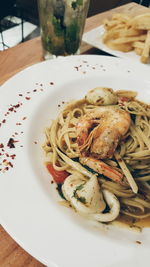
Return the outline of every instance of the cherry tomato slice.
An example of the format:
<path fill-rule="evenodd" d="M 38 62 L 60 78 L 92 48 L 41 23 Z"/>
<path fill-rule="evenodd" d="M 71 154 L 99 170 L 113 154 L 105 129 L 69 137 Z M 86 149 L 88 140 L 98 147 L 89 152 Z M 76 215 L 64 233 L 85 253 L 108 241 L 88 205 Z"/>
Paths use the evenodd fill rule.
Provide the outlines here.
<path fill-rule="evenodd" d="M 64 170 L 65 171 L 59 171 L 55 170 L 52 164 L 50 163 L 49 162 L 46 166 L 49 172 L 52 176 L 54 180 L 57 184 L 62 184 L 64 181 L 69 175 L 69 174 L 68 172 Z"/>

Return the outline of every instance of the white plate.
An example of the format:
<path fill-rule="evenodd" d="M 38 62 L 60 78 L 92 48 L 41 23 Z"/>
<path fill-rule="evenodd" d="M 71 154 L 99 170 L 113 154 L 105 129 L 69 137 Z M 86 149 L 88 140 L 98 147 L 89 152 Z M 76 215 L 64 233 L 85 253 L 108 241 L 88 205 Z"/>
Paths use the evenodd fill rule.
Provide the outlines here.
<path fill-rule="evenodd" d="M 135 65 L 128 61 L 117 58 L 101 56 L 73 56 L 44 62 L 30 67 L 19 73 L 4 84 L 0 90 L 0 130 L 1 134 L 0 143 L 4 143 L 4 148 L 0 148 L 1 157 L 0 158 L 0 169 L 5 168 L 3 160 L 8 159 L 13 165 L 13 169 L 10 165 L 8 170 L 4 173 L 0 171 L 0 220 L 3 226 L 10 235 L 27 251 L 43 263 L 51 267 L 92 267 L 111 267 L 122 266 L 135 267 L 148 266 L 149 262 L 150 230 L 146 229 L 141 233 L 137 233 L 113 227 L 103 227 L 91 224 L 78 217 L 76 213 L 62 206 L 58 203 L 59 197 L 55 189 L 55 185 L 51 183 L 51 179 L 44 166 L 43 161 L 44 159 L 41 145 L 44 139 L 43 129 L 50 124 L 51 119 L 55 117 L 63 104 L 62 102 L 83 97 L 88 90 L 97 86 L 107 86 L 116 89 L 123 89 L 136 90 L 139 94 L 139 98 L 146 101 L 150 101 L 150 80 L 148 68 L 139 64 Z M 10 148 L 6 145 L 11 136 L 17 141 L 14 148 Z M 15 159 L 9 158 L 12 153 L 16 155 Z M 143 243 L 140 245 L 136 243 L 137 240 Z"/>
<path fill-rule="evenodd" d="M 87 43 L 111 55 L 113 55 L 121 58 L 125 58 L 139 63 L 143 65 L 144 64 L 140 62 L 140 56 L 139 56 L 134 52 L 123 52 L 115 50 L 113 50 L 107 47 L 102 41 L 102 37 L 105 31 L 103 25 L 100 26 L 86 33 L 84 33 L 82 40 Z M 150 66 L 150 64 L 145 64 L 148 66 Z"/>

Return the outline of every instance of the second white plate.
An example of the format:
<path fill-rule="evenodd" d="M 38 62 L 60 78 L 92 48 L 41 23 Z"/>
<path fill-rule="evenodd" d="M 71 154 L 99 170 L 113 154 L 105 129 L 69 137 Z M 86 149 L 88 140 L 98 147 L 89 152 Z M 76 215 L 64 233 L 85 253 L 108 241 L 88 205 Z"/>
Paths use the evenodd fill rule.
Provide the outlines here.
<path fill-rule="evenodd" d="M 123 52 L 115 50 L 113 50 L 107 47 L 102 41 L 102 37 L 104 33 L 104 29 L 103 25 L 100 26 L 84 34 L 82 40 L 87 43 L 111 55 L 113 55 L 121 58 L 125 58 L 134 61 L 143 65 L 145 65 L 140 62 L 140 57 L 133 52 Z M 150 66 L 150 64 L 146 64 L 146 66 Z"/>

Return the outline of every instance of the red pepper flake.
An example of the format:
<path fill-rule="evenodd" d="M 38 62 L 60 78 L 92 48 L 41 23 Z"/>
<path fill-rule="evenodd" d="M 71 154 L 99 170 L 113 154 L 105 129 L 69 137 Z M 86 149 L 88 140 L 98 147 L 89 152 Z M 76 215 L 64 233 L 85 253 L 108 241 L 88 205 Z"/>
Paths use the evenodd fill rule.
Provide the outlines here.
<path fill-rule="evenodd" d="M 9 157 L 9 154 L 7 153 L 5 153 L 6 157 Z"/>
<path fill-rule="evenodd" d="M 3 118 L 2 123 L 6 123 L 6 119 L 4 119 Z"/>
<path fill-rule="evenodd" d="M 14 159 L 16 156 L 16 154 L 13 154 L 9 156 L 12 158 L 10 159 Z"/>
<path fill-rule="evenodd" d="M 13 107 L 9 108 L 8 110 L 12 112 L 14 109 Z"/>
<path fill-rule="evenodd" d="M 28 117 L 23 117 L 22 120 L 26 120 L 27 118 Z"/>
<path fill-rule="evenodd" d="M 37 89 L 34 89 L 33 92 L 37 92 Z"/>
<path fill-rule="evenodd" d="M 10 138 L 7 144 L 8 147 L 11 148 L 15 148 L 15 147 L 14 143 L 19 141 L 16 141 L 12 138 Z"/>
<path fill-rule="evenodd" d="M 54 83 L 52 82 L 50 82 L 50 85 L 54 85 Z"/>
<path fill-rule="evenodd" d="M 6 166 L 4 170 L 8 171 L 9 169 L 8 165 L 7 168 Z"/>
<path fill-rule="evenodd" d="M 10 162 L 8 162 L 8 165 L 12 168 L 13 168 L 13 164 Z"/>
<path fill-rule="evenodd" d="M 15 109 L 20 107 L 20 103 L 17 104 L 12 106 L 11 104 L 11 106 L 8 110 L 12 112 L 15 112 L 16 114 L 16 110 Z"/>
<path fill-rule="evenodd" d="M 8 160 L 4 159 L 3 162 L 4 163 Z"/>
<path fill-rule="evenodd" d="M 5 115 L 6 116 L 10 114 L 9 112 L 6 112 Z"/>
<path fill-rule="evenodd" d="M 4 148 L 3 150 L 2 148 L 2 152 L 5 152 Z"/>
<path fill-rule="evenodd" d="M 19 108 L 20 106 L 20 104 L 17 104 L 12 107 L 16 108 Z"/>
<path fill-rule="evenodd" d="M 52 180 L 51 183 L 52 184 L 55 182 Z"/>
<path fill-rule="evenodd" d="M 26 100 L 30 100 L 32 98 L 29 97 L 25 97 Z"/>
<path fill-rule="evenodd" d="M 138 244 L 142 244 L 142 242 L 137 240 L 136 243 Z"/>
<path fill-rule="evenodd" d="M 23 125 L 20 123 L 16 123 L 16 125 Z"/>
<path fill-rule="evenodd" d="M 78 71 L 79 71 L 79 67 L 75 66 L 74 68 Z"/>
<path fill-rule="evenodd" d="M 1 142 L 0 147 L 1 148 L 5 147 L 4 146 Z"/>

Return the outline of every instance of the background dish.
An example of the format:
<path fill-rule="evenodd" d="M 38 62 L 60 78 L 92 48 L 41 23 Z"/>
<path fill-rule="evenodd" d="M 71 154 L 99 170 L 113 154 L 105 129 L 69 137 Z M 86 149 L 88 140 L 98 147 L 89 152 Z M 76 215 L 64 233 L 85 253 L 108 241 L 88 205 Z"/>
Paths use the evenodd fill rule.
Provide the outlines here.
<path fill-rule="evenodd" d="M 107 53 L 111 55 L 113 55 L 117 57 L 128 59 L 134 61 L 143 65 L 144 64 L 140 62 L 140 56 L 139 56 L 134 52 L 133 51 L 129 52 L 123 52 L 115 50 L 113 50 L 107 47 L 102 41 L 102 36 L 104 33 L 104 29 L 103 25 L 100 26 L 86 33 L 84 33 L 82 40 L 87 43 Z M 150 64 L 146 64 L 146 66 L 150 66 Z"/>
<path fill-rule="evenodd" d="M 51 179 L 44 166 L 43 162 L 44 158 L 42 150 L 40 147 L 44 139 L 44 135 L 43 130 L 57 114 L 66 101 L 83 97 L 88 90 L 97 86 L 107 86 L 116 89 L 136 90 L 140 99 L 147 102 L 150 98 L 150 88 L 149 68 L 140 64 L 134 64 L 126 60 L 111 57 L 97 56 L 74 56 L 72 57 L 60 58 L 34 65 L 19 73 L 4 84 L 0 89 L 1 109 L 0 117 L 1 145 L 1 156 L 0 161 L 1 165 L 0 180 L 0 221 L 9 234 L 27 251 L 39 260 L 50 267 L 73 267 L 77 266 L 82 267 L 97 267 L 101 266 L 106 267 L 120 266 L 138 267 L 142 266 L 146 267 L 149 260 L 150 230 L 146 229 L 141 233 L 136 233 L 113 227 L 103 227 L 100 225 L 93 225 L 78 217 L 75 213 L 68 209 L 59 205 L 58 201 L 60 200 L 55 188 L 55 184 L 51 184 Z M 15 148 L 9 148 L 7 144 L 11 137 L 15 142 L 14 144 Z M 5 159 L 12 163 L 5 167 Z M 3 171 L 6 167 L 10 168 L 3 173 Z M 140 240 L 141 244 L 135 242 Z"/>

